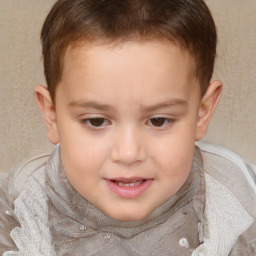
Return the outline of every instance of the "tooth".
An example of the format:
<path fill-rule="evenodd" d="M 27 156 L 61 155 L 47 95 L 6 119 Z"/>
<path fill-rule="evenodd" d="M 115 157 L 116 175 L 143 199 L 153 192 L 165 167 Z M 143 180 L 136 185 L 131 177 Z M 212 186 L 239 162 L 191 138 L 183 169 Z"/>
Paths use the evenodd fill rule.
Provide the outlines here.
<path fill-rule="evenodd" d="M 137 186 L 141 184 L 142 182 L 143 181 L 138 181 L 136 182 L 130 183 L 130 186 Z"/>
<path fill-rule="evenodd" d="M 116 181 L 117 185 L 122 186 L 127 186 L 125 187 L 131 186 L 131 187 L 140 185 L 143 181 L 136 181 L 129 183 L 127 183 Z"/>
<path fill-rule="evenodd" d="M 116 183 L 120 186 L 129 186 L 129 183 L 118 182 Z"/>

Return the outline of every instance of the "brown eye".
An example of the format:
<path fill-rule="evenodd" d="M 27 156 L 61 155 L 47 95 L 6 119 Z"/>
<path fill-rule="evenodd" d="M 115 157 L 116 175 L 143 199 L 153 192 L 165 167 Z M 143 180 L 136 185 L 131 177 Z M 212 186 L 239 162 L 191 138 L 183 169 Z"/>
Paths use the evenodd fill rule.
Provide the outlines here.
<path fill-rule="evenodd" d="M 97 127 L 99 127 L 103 125 L 105 120 L 102 118 L 91 118 L 93 119 L 88 119 L 88 123 L 92 126 Z"/>
<path fill-rule="evenodd" d="M 157 117 L 155 118 L 151 118 L 149 121 L 149 125 L 156 127 L 165 127 L 169 125 L 169 124 L 173 122 L 173 120 L 169 118 L 161 117 Z"/>
<path fill-rule="evenodd" d="M 102 117 L 91 117 L 93 118 L 88 118 L 82 119 L 81 118 L 80 123 L 87 128 L 93 130 L 98 130 L 106 127 L 112 124 L 111 123 L 109 120 Z"/>
<path fill-rule="evenodd" d="M 152 125 L 158 127 L 160 127 L 164 125 L 166 121 L 166 118 L 154 118 L 150 120 Z"/>

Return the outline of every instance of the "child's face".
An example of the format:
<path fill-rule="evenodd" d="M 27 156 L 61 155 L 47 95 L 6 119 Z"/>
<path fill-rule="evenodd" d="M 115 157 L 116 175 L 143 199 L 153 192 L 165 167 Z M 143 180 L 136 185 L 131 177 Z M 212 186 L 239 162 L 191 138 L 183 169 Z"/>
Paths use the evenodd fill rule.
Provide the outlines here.
<path fill-rule="evenodd" d="M 201 108 L 200 93 L 198 82 L 193 71 L 193 61 L 189 54 L 178 47 L 157 42 L 143 43 L 133 42 L 111 47 L 101 46 L 84 46 L 68 51 L 64 60 L 64 67 L 62 79 L 56 90 L 56 130 L 51 140 L 55 143 L 60 142 L 62 162 L 67 176 L 73 186 L 80 194 L 104 213 L 117 220 L 128 221 L 143 219 L 177 192 L 185 182 L 190 172 L 194 151 L 194 143 L 201 135 L 199 120 Z"/>

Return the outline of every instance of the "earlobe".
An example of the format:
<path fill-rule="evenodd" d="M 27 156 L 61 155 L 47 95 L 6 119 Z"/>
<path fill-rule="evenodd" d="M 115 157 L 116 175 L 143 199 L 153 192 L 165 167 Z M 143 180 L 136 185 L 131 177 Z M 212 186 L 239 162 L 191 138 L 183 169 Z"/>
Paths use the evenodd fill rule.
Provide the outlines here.
<path fill-rule="evenodd" d="M 53 103 L 49 92 L 47 88 L 41 85 L 37 85 L 34 90 L 37 104 L 40 110 L 43 115 L 48 131 L 48 138 L 51 143 L 56 144 L 59 142 L 58 130 L 57 129 L 56 117 L 55 108 Z"/>
<path fill-rule="evenodd" d="M 197 127 L 196 134 L 196 140 L 198 140 L 202 139 L 205 135 L 207 131 L 208 126 L 215 110 L 218 104 L 222 90 L 222 85 L 221 81 L 215 81 L 211 82 L 204 96 L 202 97 L 198 113 Z"/>

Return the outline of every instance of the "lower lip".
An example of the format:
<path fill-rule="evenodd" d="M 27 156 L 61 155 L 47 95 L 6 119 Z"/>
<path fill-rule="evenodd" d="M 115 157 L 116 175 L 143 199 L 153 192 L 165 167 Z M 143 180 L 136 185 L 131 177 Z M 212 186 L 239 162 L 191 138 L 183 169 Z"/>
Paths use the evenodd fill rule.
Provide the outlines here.
<path fill-rule="evenodd" d="M 106 179 L 106 182 L 111 191 L 115 193 L 117 195 L 122 198 L 128 199 L 132 199 L 138 197 L 146 191 L 153 181 L 154 180 L 146 180 L 144 181 L 140 184 L 136 186 L 120 186 L 115 182 Z"/>

